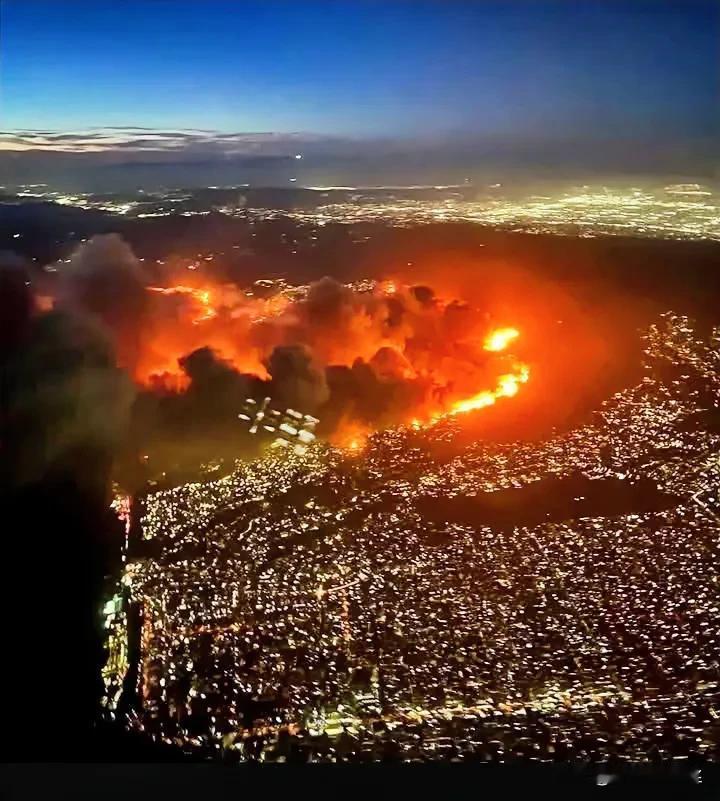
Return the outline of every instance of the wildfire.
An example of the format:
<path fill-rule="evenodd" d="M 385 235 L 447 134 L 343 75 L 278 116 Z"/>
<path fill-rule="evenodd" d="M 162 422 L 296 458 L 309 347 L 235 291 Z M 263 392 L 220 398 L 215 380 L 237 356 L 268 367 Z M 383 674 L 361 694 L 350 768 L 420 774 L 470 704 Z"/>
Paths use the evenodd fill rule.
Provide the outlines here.
<path fill-rule="evenodd" d="M 520 365 L 515 373 L 505 374 L 499 377 L 495 390 L 485 390 L 470 398 L 455 403 L 447 414 L 454 415 L 484 408 L 493 405 L 498 398 L 513 397 L 518 393 L 520 385 L 529 381 L 529 368 L 525 365 Z"/>
<path fill-rule="evenodd" d="M 147 287 L 148 291 L 169 295 L 179 294 L 180 295 L 189 295 L 195 300 L 200 310 L 200 314 L 195 316 L 191 320 L 192 324 L 197 325 L 205 321 L 212 319 L 217 316 L 217 311 L 214 306 L 211 290 L 186 286 L 182 285 L 177 286 L 163 287 L 151 286 Z"/>
<path fill-rule="evenodd" d="M 486 338 L 484 344 L 485 351 L 498 352 L 506 349 L 509 344 L 519 336 L 519 331 L 511 327 L 507 327 L 494 330 Z"/>
<path fill-rule="evenodd" d="M 281 316 L 292 302 L 285 294 L 278 294 L 265 298 L 257 297 L 232 284 L 202 282 L 162 286 L 148 286 L 145 290 L 157 296 L 159 303 L 153 305 L 140 353 L 133 370 L 136 380 L 144 386 L 178 392 L 185 390 L 190 382 L 179 364 L 180 359 L 198 348 L 207 347 L 238 370 L 266 379 L 268 375 L 262 361 L 266 355 L 249 343 L 249 330 L 254 325 Z"/>
<path fill-rule="evenodd" d="M 34 299 L 35 301 L 35 308 L 40 312 L 47 312 L 52 311 L 55 305 L 55 299 L 50 295 L 44 295 L 36 295 Z"/>
<path fill-rule="evenodd" d="M 334 445 L 352 454 L 361 452 L 364 448 L 371 433 L 371 429 L 366 426 L 361 425 L 354 421 L 347 419 L 341 422 L 331 439 Z"/>
<path fill-rule="evenodd" d="M 351 367 L 359 359 L 370 365 L 381 383 L 429 381 L 426 397 L 416 402 L 407 419 L 414 428 L 430 427 L 441 419 L 490 407 L 502 398 L 514 398 L 529 379 L 529 366 L 513 360 L 511 369 L 500 372 L 483 390 L 462 398 L 460 387 L 472 390 L 473 383 L 487 383 L 493 353 L 501 360 L 508 359 L 504 353 L 520 336 L 519 329 L 507 325 L 487 332 L 479 316 L 464 318 L 470 322 L 457 338 L 458 352 L 468 356 L 465 364 L 463 358 L 433 359 L 433 348 L 442 354 L 443 338 L 456 336 L 455 330 L 443 333 L 450 302 L 438 296 L 420 307 L 407 286 L 388 279 L 377 283 L 374 294 L 359 292 L 357 296 L 320 281 L 319 305 L 304 306 L 305 292 L 297 297 L 282 291 L 264 298 L 233 285 L 191 281 L 176 285 L 147 287 L 148 291 L 161 296 L 182 298 L 182 304 L 154 312 L 160 324 L 150 327 L 135 374 L 143 384 L 181 392 L 188 387 L 188 377 L 179 366 L 179 358 L 198 348 L 207 346 L 236 369 L 269 381 L 266 365 L 273 348 L 291 336 L 312 349 L 318 365 Z M 374 426 L 355 418 L 351 411 L 330 436 L 332 442 L 351 453 L 362 451 Z M 388 307 L 383 304 L 392 296 L 403 316 L 403 325 L 388 326 Z M 423 340 L 427 333 L 428 338 L 422 349 L 414 350 L 408 344 Z M 462 313 L 472 315 L 473 309 Z"/>
<path fill-rule="evenodd" d="M 513 346 L 521 335 L 512 318 L 490 330 L 487 321 L 493 311 L 474 290 L 465 297 L 451 288 L 454 281 L 408 283 L 399 278 L 362 278 L 345 283 L 328 276 L 303 284 L 292 284 L 280 276 L 247 284 L 224 280 L 222 274 L 181 271 L 183 259 L 171 263 L 161 271 L 144 269 L 122 238 L 112 236 L 86 242 L 70 260 L 76 267 L 61 271 L 47 286 L 56 294 L 36 297 L 37 312 L 49 308 L 57 297 L 58 308 L 90 313 L 106 326 L 115 346 L 118 367 L 128 371 L 145 393 L 141 427 L 169 442 L 175 435 L 176 420 L 188 420 L 189 436 L 209 440 L 236 429 L 236 408 L 247 398 L 272 397 L 278 407 L 317 417 L 319 435 L 350 452 L 362 453 L 369 437 L 376 430 L 405 424 L 421 430 L 447 417 L 493 406 L 501 398 L 514 398 L 529 379 L 529 368 L 520 362 Z"/>
<path fill-rule="evenodd" d="M 484 390 L 474 396 L 454 403 L 447 414 L 452 415 L 468 412 L 488 407 L 494 404 L 498 398 L 513 397 L 518 393 L 520 386 L 529 380 L 529 366 L 522 364 L 518 364 L 515 372 L 501 375 L 498 379 L 494 390 Z M 520 336 L 520 332 L 511 326 L 492 330 L 484 340 L 484 349 L 491 352 L 499 352 L 505 350 L 510 343 Z"/>
<path fill-rule="evenodd" d="M 498 399 L 515 397 L 518 393 L 521 386 L 529 381 L 530 371 L 528 364 L 517 363 L 514 372 L 502 374 L 498 378 L 494 389 L 484 390 L 470 397 L 454 402 L 448 409 L 436 413 L 424 420 L 414 417 L 409 424 L 415 431 L 436 424 L 445 418 L 486 408 L 495 404 Z M 351 453 L 361 451 L 366 443 L 367 431 L 359 436 L 357 428 L 344 428 L 334 440 L 341 447 Z M 485 339 L 485 350 L 500 351 L 506 348 L 508 344 L 520 335 L 518 330 L 513 328 L 503 328 L 491 332 Z"/>

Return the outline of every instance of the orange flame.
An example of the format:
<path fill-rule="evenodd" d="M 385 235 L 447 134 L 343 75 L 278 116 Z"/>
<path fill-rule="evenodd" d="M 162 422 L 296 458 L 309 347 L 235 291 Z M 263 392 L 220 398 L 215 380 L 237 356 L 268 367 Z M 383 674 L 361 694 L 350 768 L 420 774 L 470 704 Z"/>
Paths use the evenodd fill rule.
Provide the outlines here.
<path fill-rule="evenodd" d="M 147 287 L 148 291 L 169 295 L 177 294 L 190 295 L 197 303 L 201 310 L 201 314 L 193 318 L 191 322 L 196 325 L 213 318 L 217 316 L 217 311 L 214 306 L 212 294 L 209 289 L 202 289 L 190 287 L 182 285 L 177 286 L 163 287 L 151 286 Z"/>
<path fill-rule="evenodd" d="M 53 296 L 49 295 L 41 295 L 35 295 L 35 308 L 40 312 L 47 312 L 52 311 L 55 305 L 55 300 Z"/>
<path fill-rule="evenodd" d="M 434 425 L 445 418 L 486 408 L 495 404 L 498 399 L 515 397 L 518 393 L 521 386 L 529 381 L 530 370 L 527 364 L 518 363 L 514 372 L 500 375 L 497 380 L 495 388 L 491 390 L 484 390 L 471 397 L 452 403 L 449 409 L 435 414 L 425 421 L 415 417 L 408 423 L 414 431 Z M 355 428 L 344 430 L 343 434 L 335 440 L 338 445 L 352 453 L 364 448 L 367 438 L 367 431 L 361 437 Z M 519 336 L 519 330 L 506 328 L 491 332 L 484 342 L 497 345 L 502 343 L 502 347 L 485 348 L 489 350 L 501 350 L 511 341 Z"/>
<path fill-rule="evenodd" d="M 343 419 L 331 438 L 332 443 L 336 446 L 352 454 L 357 454 L 363 450 L 371 433 L 371 429 L 355 421 L 348 419 Z"/>
<path fill-rule="evenodd" d="M 509 343 L 516 339 L 519 335 L 519 331 L 511 327 L 507 327 L 494 330 L 486 337 L 484 344 L 484 349 L 493 352 L 498 352 L 506 349 Z"/>
<path fill-rule="evenodd" d="M 407 287 L 391 279 L 378 282 L 374 293 L 361 293 L 344 299 L 341 313 L 316 321 L 304 315 L 303 296 L 279 292 L 264 298 L 233 285 L 196 280 L 194 276 L 176 285 L 146 287 L 152 293 L 182 302 L 155 307 L 135 369 L 136 378 L 144 384 L 181 392 L 190 383 L 177 360 L 200 347 L 209 347 L 239 370 L 269 379 L 265 361 L 276 345 L 296 336 L 317 354 L 319 366 L 353 365 L 358 358 L 370 364 L 380 381 L 425 382 L 424 396 L 407 415 L 414 429 L 430 426 L 444 418 L 489 407 L 501 398 L 513 398 L 530 378 L 528 366 L 515 362 L 511 372 L 503 372 L 486 388 L 467 397 L 492 367 L 491 355 L 505 352 L 521 334 L 516 327 L 499 327 L 487 332 L 479 315 L 461 318 L 445 314 L 450 304 L 440 297 L 429 306 L 406 305 L 402 325 L 389 326 L 386 300 L 394 295 L 402 305 Z M 349 418 L 338 426 L 330 440 L 351 452 L 361 452 L 372 429 Z M 460 327 L 452 327 L 450 320 L 460 320 Z"/>
<path fill-rule="evenodd" d="M 447 414 L 452 415 L 477 410 L 494 404 L 498 398 L 507 397 L 513 397 L 518 393 L 520 384 L 526 383 L 529 379 L 529 368 L 525 365 L 520 365 L 515 373 L 505 374 L 499 377 L 494 390 L 485 390 L 470 398 L 455 403 Z"/>
<path fill-rule="evenodd" d="M 248 330 L 253 324 L 281 315 L 291 301 L 281 294 L 261 299 L 245 293 L 235 285 L 203 282 L 198 284 L 188 283 L 165 286 L 147 286 L 146 290 L 163 298 L 175 297 L 184 301 L 180 308 L 154 307 L 143 339 L 141 351 L 134 367 L 134 377 L 143 385 L 173 391 L 181 391 L 187 388 L 189 381 L 179 365 L 179 360 L 197 348 L 209 347 L 240 371 L 267 378 L 267 372 L 263 364 L 261 353 L 255 348 L 248 346 Z"/>

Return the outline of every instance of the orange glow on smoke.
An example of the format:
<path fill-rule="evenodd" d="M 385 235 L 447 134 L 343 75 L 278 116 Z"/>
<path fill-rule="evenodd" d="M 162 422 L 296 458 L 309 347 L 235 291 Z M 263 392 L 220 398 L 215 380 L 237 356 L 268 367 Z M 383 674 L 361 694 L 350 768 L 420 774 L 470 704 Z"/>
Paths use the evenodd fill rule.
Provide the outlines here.
<path fill-rule="evenodd" d="M 35 296 L 35 307 L 38 312 L 48 312 L 53 310 L 55 304 L 55 300 L 53 296 L 40 294 Z"/>
<path fill-rule="evenodd" d="M 281 293 L 264 299 L 247 294 L 234 285 L 204 283 L 195 286 L 186 283 L 168 286 L 150 286 L 145 289 L 154 296 L 148 322 L 144 328 L 140 352 L 133 371 L 135 379 L 141 384 L 177 392 L 187 388 L 189 380 L 178 361 L 198 348 L 208 347 L 239 371 L 252 374 L 264 379 L 269 378 L 259 349 L 247 344 L 252 325 L 280 316 L 291 301 Z"/>
<path fill-rule="evenodd" d="M 521 385 L 528 382 L 530 375 L 529 366 L 522 364 L 517 364 L 515 372 L 501 375 L 497 380 L 494 390 L 484 390 L 468 398 L 454 402 L 446 410 L 437 412 L 425 420 L 415 417 L 409 422 L 410 427 L 417 430 L 434 425 L 446 418 L 461 414 L 477 411 L 495 404 L 499 398 L 513 398 L 519 391 Z M 342 425 L 332 438 L 335 445 L 344 449 L 351 453 L 356 453 L 363 449 L 366 443 L 369 432 L 361 430 L 351 425 L 346 427 Z"/>
<path fill-rule="evenodd" d="M 404 423 L 420 429 L 444 418 L 487 408 L 502 398 L 514 398 L 529 379 L 529 368 L 508 352 L 521 333 L 515 327 L 499 327 L 489 331 L 483 311 L 436 295 L 428 299 L 419 297 L 410 287 L 392 280 L 379 281 L 372 290 L 355 290 L 347 286 L 323 287 L 311 304 L 302 291 L 277 291 L 266 297 L 231 284 L 218 284 L 193 276 L 176 285 L 147 287 L 151 299 L 148 323 L 144 326 L 139 356 L 134 367 L 135 378 L 143 384 L 178 392 L 188 388 L 189 380 L 178 360 L 200 348 L 207 347 L 237 370 L 268 381 L 267 360 L 278 345 L 300 344 L 313 354 L 313 370 L 333 366 L 353 369 L 360 359 L 379 382 L 370 388 L 379 397 L 404 384 L 412 401 L 382 418 L 381 427 Z M 375 427 L 350 407 L 330 438 L 334 444 L 352 453 L 361 451 Z M 399 307 L 402 313 L 401 322 L 391 320 Z M 333 292 L 343 294 L 338 303 Z"/>
<path fill-rule="evenodd" d="M 333 445 L 346 451 L 351 454 L 358 454 L 365 448 L 368 438 L 372 432 L 368 427 L 350 419 L 343 419 L 330 439 Z"/>
<path fill-rule="evenodd" d="M 410 427 L 417 430 L 436 424 L 445 418 L 461 414 L 477 411 L 493 405 L 501 398 L 511 398 L 517 395 L 521 386 L 529 381 L 530 371 L 528 364 L 516 363 L 514 372 L 502 374 L 498 378 L 494 389 L 481 391 L 470 397 L 453 402 L 448 408 L 437 412 L 424 419 L 413 417 L 409 422 Z M 335 444 L 351 453 L 361 451 L 365 446 L 369 432 L 365 431 L 361 433 L 356 426 L 341 426 L 332 439 Z M 487 336 L 484 342 L 497 344 L 502 341 L 504 349 L 508 342 L 520 336 L 516 329 L 498 329 Z"/>
<path fill-rule="evenodd" d="M 199 324 L 216 316 L 217 312 L 213 305 L 213 298 L 211 289 L 201 289 L 180 285 L 179 286 L 163 287 L 151 286 L 146 288 L 150 291 L 166 295 L 189 295 L 195 300 L 199 307 L 200 311 L 191 321 L 195 325 Z"/>

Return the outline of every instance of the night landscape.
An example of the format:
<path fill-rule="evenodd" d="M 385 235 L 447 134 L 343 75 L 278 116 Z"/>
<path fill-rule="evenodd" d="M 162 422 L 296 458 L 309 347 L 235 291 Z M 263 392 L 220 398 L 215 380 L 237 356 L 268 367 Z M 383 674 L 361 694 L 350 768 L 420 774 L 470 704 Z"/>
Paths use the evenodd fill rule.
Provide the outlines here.
<path fill-rule="evenodd" d="M 400 768 L 419 793 L 429 767 L 487 788 L 515 782 L 581 793 L 603 786 L 700 792 L 720 782 L 720 182 L 718 178 L 720 8 L 711 0 L 521 0 L 473 2 L 142 1 L 4 0 L 0 4 L 0 325 L 2 498 L 5 541 L 3 761 L 77 764 L 111 764 L 216 769 L 262 787 L 318 781 L 288 766 L 326 765 L 353 777 L 344 794 L 366 794 Z M 9 797 L 30 797 L 27 773 L 16 773 Z"/>

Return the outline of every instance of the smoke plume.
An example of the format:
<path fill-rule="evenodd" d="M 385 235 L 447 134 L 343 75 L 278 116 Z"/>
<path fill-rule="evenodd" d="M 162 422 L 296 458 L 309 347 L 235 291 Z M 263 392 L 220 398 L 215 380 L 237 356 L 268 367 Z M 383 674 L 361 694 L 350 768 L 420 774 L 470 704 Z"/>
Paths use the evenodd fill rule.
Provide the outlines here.
<path fill-rule="evenodd" d="M 517 391 L 518 383 L 528 379 L 514 356 L 485 345 L 492 327 L 482 303 L 442 294 L 427 283 L 413 285 L 388 280 L 345 285 L 329 276 L 307 286 L 263 283 L 245 287 L 157 268 L 150 277 L 128 246 L 118 235 L 103 235 L 82 244 L 66 263 L 58 263 L 55 309 L 102 329 L 115 346 L 118 365 L 128 371 L 140 392 L 133 411 L 132 431 L 136 442 L 191 440 L 226 441 L 237 436 L 239 411 L 247 398 L 270 398 L 274 408 L 291 408 L 320 418 L 319 433 L 341 444 L 349 438 L 388 425 L 433 419 L 462 406 L 462 411 L 481 408 Z"/>

